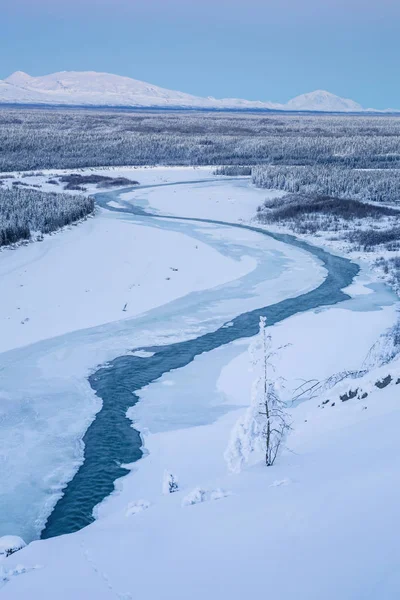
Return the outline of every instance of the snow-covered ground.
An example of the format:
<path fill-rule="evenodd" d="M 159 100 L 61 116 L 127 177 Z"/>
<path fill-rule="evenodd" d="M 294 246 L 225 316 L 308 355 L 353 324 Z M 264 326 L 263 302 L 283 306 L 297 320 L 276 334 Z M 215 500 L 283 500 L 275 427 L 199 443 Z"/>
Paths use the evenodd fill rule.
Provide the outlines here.
<path fill-rule="evenodd" d="M 62 599 L 95 597 L 100 599 L 145 597 L 150 598 L 240 598 L 245 594 L 261 594 L 267 578 L 272 593 L 285 600 L 293 597 L 319 599 L 396 598 L 399 589 L 396 535 L 392 531 L 397 516 L 398 458 L 398 402 L 392 388 L 377 390 L 366 399 L 320 408 L 318 398 L 305 402 L 292 411 L 294 429 L 288 441 L 288 449 L 271 470 L 259 465 L 244 470 L 240 475 L 229 475 L 223 456 L 232 426 L 246 406 L 251 378 L 245 343 L 240 342 L 199 357 L 192 365 L 166 377 L 153 389 L 144 390 L 142 406 L 148 416 L 154 416 L 144 443 L 149 453 L 121 483 L 119 491 L 99 508 L 99 521 L 79 533 L 32 544 L 3 562 L 3 577 L 7 583 L 2 592 L 5 598 L 36 597 L 51 600 L 55 595 Z M 326 365 L 323 360 L 326 343 L 322 334 L 316 344 L 305 343 L 309 358 L 297 366 L 287 351 L 299 356 L 309 333 L 309 315 L 297 316 L 273 329 L 275 344 L 290 337 L 294 345 L 282 353 L 279 370 L 294 377 L 324 376 L 329 368 L 342 369 L 351 353 L 354 366 L 361 366 L 353 357 L 363 349 L 357 343 L 342 355 L 343 335 L 356 313 L 350 312 L 342 330 L 337 327 L 347 309 L 324 310 L 316 315 L 319 330 L 331 336 L 333 349 Z M 207 425 L 198 424 L 193 416 L 182 428 L 183 412 L 188 392 L 198 408 L 208 411 L 219 404 L 223 413 Z M 166 410 L 160 397 L 161 391 L 173 417 L 170 431 L 159 431 L 154 411 Z M 167 468 L 177 476 L 181 491 L 165 496 L 162 492 L 163 469 Z M 205 502 L 188 506 L 186 498 L 199 487 Z M 380 328 L 378 313 L 370 333 L 371 341 Z M 365 314 L 353 326 L 360 331 L 368 322 Z M 130 415 L 135 419 L 141 412 L 140 405 Z"/>
<path fill-rule="evenodd" d="M 395 384 L 378 390 L 371 379 L 368 398 L 321 405 L 321 398 L 313 398 L 292 407 L 293 428 L 286 450 L 272 469 L 258 464 L 235 476 L 229 474 L 223 456 L 233 424 L 249 404 L 251 377 L 246 341 L 238 341 L 201 355 L 186 367 L 167 374 L 141 392 L 141 400 L 128 414 L 142 433 L 146 455 L 117 486 L 117 491 L 97 508 L 98 521 L 76 534 L 34 543 L 1 562 L 0 577 L 4 598 L 78 599 L 189 598 L 234 599 L 268 592 L 279 599 L 393 599 L 399 594 L 397 539 L 393 533 L 397 515 L 398 407 Z M 9 322 L 0 362 L 4 432 L 2 450 L 9 490 L 6 496 L 10 523 L 19 528 L 23 516 L 30 537 L 60 492 L 60 484 L 72 475 L 82 457 L 81 436 L 99 406 L 84 378 L 91 368 L 129 349 L 198 335 L 242 312 L 315 287 L 325 275 L 321 266 L 309 255 L 255 233 L 204 224 L 157 219 L 146 225 L 146 219 L 103 211 L 92 220 L 46 239 L 43 243 L 0 253 L 0 268 L 7 295 L 0 299 L 0 317 Z M 381 284 L 376 285 L 366 266 L 347 291 L 353 298 L 337 306 L 297 315 L 271 328 L 274 346 L 291 344 L 279 352 L 276 369 L 286 379 L 285 396 L 291 398 L 304 381 L 321 381 L 338 371 L 363 369 L 371 346 L 396 321 L 397 298 Z M 265 194 L 243 182 L 219 182 L 138 190 L 122 197 L 165 214 L 238 222 L 251 219 Z M 134 177 L 143 183 L 201 179 L 200 170 L 136 169 Z M 178 477 L 180 491 L 163 495 L 162 481 L 165 468 Z M 14 317 L 19 301 L 29 321 Z M 30 287 L 26 297 L 18 282 Z M 190 506 L 193 497 L 205 501 Z M 1 534 L 22 534 L 12 529 Z"/>
<path fill-rule="evenodd" d="M 46 237 L 42 243 L 35 243 L 13 250 L 5 250 L 0 255 L 0 276 L 4 286 L 0 301 L 0 325 L 1 329 L 0 352 L 73 331 L 127 318 L 167 303 L 190 292 L 210 288 L 240 278 L 255 268 L 256 262 L 252 257 L 244 255 L 236 260 L 224 255 L 202 241 L 181 233 L 165 229 L 149 227 L 142 223 L 133 223 L 117 216 L 102 212 L 94 219 L 90 219 L 76 227 L 72 227 L 60 234 Z M 220 228 L 216 235 L 223 237 L 224 231 Z"/>

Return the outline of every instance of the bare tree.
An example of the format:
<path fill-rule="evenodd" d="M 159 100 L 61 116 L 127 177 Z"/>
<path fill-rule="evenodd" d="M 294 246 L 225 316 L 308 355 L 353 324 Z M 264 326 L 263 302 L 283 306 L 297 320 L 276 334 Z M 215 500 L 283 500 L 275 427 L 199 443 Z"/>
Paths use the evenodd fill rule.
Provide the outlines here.
<path fill-rule="evenodd" d="M 272 349 L 272 342 L 271 337 L 266 327 L 266 318 L 261 316 L 259 333 L 253 349 L 253 363 L 255 370 L 259 372 L 257 377 L 253 385 L 253 401 L 260 417 L 260 432 L 265 444 L 265 462 L 267 466 L 273 466 L 285 435 L 289 428 L 288 417 L 286 410 L 285 402 L 281 399 L 277 390 L 272 357 L 276 354 Z"/>

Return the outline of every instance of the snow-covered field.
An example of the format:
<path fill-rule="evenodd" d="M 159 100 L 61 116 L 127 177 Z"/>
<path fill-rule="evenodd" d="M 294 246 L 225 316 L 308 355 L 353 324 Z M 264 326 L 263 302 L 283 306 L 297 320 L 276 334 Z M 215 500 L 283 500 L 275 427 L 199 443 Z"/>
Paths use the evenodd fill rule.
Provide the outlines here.
<path fill-rule="evenodd" d="M 288 447 L 272 469 L 257 464 L 236 475 L 229 474 L 223 456 L 233 424 L 249 404 L 251 377 L 246 341 L 238 341 L 201 355 L 186 367 L 167 374 L 141 392 L 141 400 L 128 414 L 143 435 L 146 455 L 117 486 L 117 491 L 97 508 L 98 521 L 76 534 L 33 543 L 0 564 L 4 598 L 78 599 L 239 598 L 267 593 L 281 599 L 394 599 L 400 590 L 394 529 L 397 511 L 398 406 L 394 384 L 382 390 L 374 387 L 366 399 L 322 405 L 319 397 L 292 406 L 293 431 L 286 442 Z M 1 348 L 1 452 L 8 486 L 0 503 L 0 524 L 9 523 L 12 530 L 0 532 L 32 538 L 82 458 L 81 437 L 99 405 L 84 377 L 99 364 L 133 348 L 192 337 L 224 323 L 237 314 L 315 288 L 324 278 L 324 269 L 309 254 L 249 231 L 204 224 L 129 216 L 103 211 L 87 222 L 47 238 L 43 242 L 0 253 L 0 271 L 6 294 L 0 296 Z M 286 378 L 284 397 L 291 398 L 304 381 L 322 380 L 340 371 L 362 369 L 371 346 L 397 319 L 397 298 L 381 284 L 376 285 L 366 266 L 348 291 L 352 298 L 338 306 L 297 315 L 271 328 L 274 346 L 288 345 L 277 356 L 276 373 Z M 164 214 L 238 222 L 250 220 L 266 194 L 244 182 L 219 181 L 208 183 L 144 189 L 123 194 L 121 199 Z M 135 177 L 142 184 L 193 181 L 212 176 L 206 169 L 135 169 Z M 180 491 L 163 496 L 162 481 L 165 468 L 178 477 Z M 195 498 L 205 501 L 188 506 Z"/>

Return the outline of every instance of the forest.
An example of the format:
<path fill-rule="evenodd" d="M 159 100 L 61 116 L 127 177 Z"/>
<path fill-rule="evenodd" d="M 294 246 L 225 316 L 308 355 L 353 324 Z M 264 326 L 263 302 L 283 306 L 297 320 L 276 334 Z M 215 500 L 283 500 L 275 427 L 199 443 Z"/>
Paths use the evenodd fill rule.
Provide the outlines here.
<path fill-rule="evenodd" d="M 278 207 L 262 206 L 259 216 L 265 222 L 284 223 L 299 233 L 311 233 L 323 230 L 338 230 L 338 223 L 359 222 L 362 230 L 366 222 L 375 224 L 372 231 L 353 233 L 353 241 L 364 248 L 384 244 L 391 248 L 398 238 L 397 215 L 368 208 L 368 215 L 359 202 L 398 204 L 400 196 L 400 116 L 366 116 L 318 114 L 302 115 L 293 114 L 177 111 L 126 111 L 91 109 L 43 109 L 2 107 L 0 111 L 0 170 L 3 174 L 42 169 L 76 169 L 99 166 L 150 165 L 215 165 L 214 174 L 224 176 L 250 176 L 257 187 L 279 189 L 288 193 L 284 212 Z M 26 189 L 22 172 L 9 192 L 0 186 L 0 246 L 31 237 L 34 232 L 47 233 L 79 219 L 93 211 L 93 199 L 59 193 L 49 195 L 36 190 Z M 85 184 L 92 183 L 107 187 L 122 185 L 136 185 L 137 181 L 123 180 L 91 174 L 69 173 L 47 183 L 63 184 L 66 190 L 86 191 Z M 390 229 L 383 234 L 382 225 Z"/>
<path fill-rule="evenodd" d="M 40 237 L 44 234 L 52 232 L 60 228 L 85 217 L 94 211 L 94 198 L 62 193 L 46 193 L 36 190 L 14 186 L 11 190 L 0 186 L 0 247 L 25 240 L 30 240 L 33 236 Z"/>
<path fill-rule="evenodd" d="M 398 203 L 400 199 L 400 170 L 393 169 L 379 170 L 368 170 L 354 169 L 330 165 L 296 166 L 281 166 L 263 165 L 252 168 L 252 179 L 254 184 L 259 187 L 283 190 L 292 193 L 297 193 L 311 195 L 325 195 L 337 198 L 390 203 Z"/>
<path fill-rule="evenodd" d="M 309 115 L 260 113 L 199 113 L 191 111 L 172 112 L 87 110 L 71 109 L 18 109 L 2 107 L 0 111 L 0 172 L 54 168 L 72 168 L 102 166 L 145 165 L 235 165 L 248 166 L 264 164 L 270 165 L 327 166 L 344 166 L 350 168 L 396 168 L 400 166 L 400 118 L 395 116 Z"/>

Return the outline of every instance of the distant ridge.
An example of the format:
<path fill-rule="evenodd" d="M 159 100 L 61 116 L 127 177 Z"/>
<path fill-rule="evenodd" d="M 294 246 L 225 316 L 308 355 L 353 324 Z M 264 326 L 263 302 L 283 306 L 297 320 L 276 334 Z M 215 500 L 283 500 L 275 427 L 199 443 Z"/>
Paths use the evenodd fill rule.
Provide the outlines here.
<path fill-rule="evenodd" d="M 298 96 L 285 104 L 231 98 L 221 99 L 210 97 L 205 98 L 163 88 L 127 77 L 105 73 L 64 71 L 39 77 L 33 77 L 21 71 L 17 71 L 4 80 L 0 80 L 0 103 L 19 104 L 48 104 L 55 105 L 166 108 L 241 109 L 266 109 L 292 111 L 351 112 L 361 112 L 365 111 L 361 105 L 352 100 L 342 98 L 326 91 L 320 90 Z"/>

